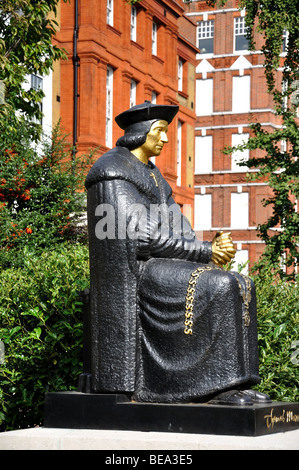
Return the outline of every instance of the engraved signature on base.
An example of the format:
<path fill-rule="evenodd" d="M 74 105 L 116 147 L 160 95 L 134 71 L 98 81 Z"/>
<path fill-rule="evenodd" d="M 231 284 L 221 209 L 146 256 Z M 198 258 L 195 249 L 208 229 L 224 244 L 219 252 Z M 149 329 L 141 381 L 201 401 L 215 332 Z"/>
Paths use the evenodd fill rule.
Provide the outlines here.
<path fill-rule="evenodd" d="M 299 414 L 293 414 L 295 413 L 291 410 L 287 410 L 283 409 L 281 414 L 277 416 L 277 415 L 274 414 L 274 409 L 272 408 L 270 413 L 269 415 L 265 415 L 264 418 L 266 420 L 266 424 L 267 428 L 273 428 L 275 424 L 282 423 L 286 424 L 292 422 L 299 422 Z"/>

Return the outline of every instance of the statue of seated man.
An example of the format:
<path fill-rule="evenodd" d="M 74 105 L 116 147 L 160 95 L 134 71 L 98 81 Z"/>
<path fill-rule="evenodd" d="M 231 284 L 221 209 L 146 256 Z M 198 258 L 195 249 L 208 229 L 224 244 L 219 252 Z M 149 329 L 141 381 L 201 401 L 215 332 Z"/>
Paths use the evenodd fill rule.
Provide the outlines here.
<path fill-rule="evenodd" d="M 167 141 L 167 129 L 178 111 L 178 106 L 155 105 L 147 101 L 124 112 L 116 117 L 116 122 L 125 132 L 114 148 L 99 158 L 91 169 L 86 178 L 90 256 L 90 306 L 89 319 L 91 362 L 91 388 L 94 393 L 127 393 L 134 401 L 167 403 L 206 402 L 233 405 L 248 405 L 270 401 L 269 397 L 250 388 L 260 381 L 259 375 L 255 286 L 249 278 L 238 273 L 225 270 L 221 267 L 234 257 L 235 251 L 230 235 L 219 231 L 211 243 L 198 240 L 190 224 L 172 198 L 172 190 L 158 169 L 149 159 L 154 156 L 158 157 Z"/>

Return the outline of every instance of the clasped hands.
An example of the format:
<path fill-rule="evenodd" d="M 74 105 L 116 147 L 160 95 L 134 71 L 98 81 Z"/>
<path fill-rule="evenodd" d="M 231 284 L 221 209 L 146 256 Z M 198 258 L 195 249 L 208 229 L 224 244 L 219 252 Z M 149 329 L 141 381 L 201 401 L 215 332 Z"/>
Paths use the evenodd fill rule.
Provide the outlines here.
<path fill-rule="evenodd" d="M 222 266 L 229 262 L 234 258 L 236 251 L 233 245 L 233 242 L 230 233 L 224 233 L 221 231 L 217 232 L 212 242 L 212 256 L 211 261 L 218 266 Z"/>

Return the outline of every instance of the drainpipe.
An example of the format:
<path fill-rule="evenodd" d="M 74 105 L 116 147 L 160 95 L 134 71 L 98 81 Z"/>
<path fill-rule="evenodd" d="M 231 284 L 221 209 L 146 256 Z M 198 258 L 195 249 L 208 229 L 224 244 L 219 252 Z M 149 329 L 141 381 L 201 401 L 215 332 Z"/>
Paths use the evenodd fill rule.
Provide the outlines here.
<path fill-rule="evenodd" d="M 78 110 L 78 76 L 79 58 L 77 54 L 77 47 L 79 27 L 78 24 L 78 0 L 75 0 L 75 21 L 73 39 L 73 61 L 74 83 L 74 100 L 73 104 L 74 106 L 73 129 L 73 148 L 72 152 L 73 164 L 75 159 L 77 149 L 76 151 L 77 137 L 77 132 Z"/>

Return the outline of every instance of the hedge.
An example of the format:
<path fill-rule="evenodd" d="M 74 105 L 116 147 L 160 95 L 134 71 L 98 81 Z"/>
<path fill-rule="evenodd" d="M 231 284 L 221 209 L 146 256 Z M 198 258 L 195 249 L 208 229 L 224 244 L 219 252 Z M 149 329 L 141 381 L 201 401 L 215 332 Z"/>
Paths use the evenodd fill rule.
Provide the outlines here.
<path fill-rule="evenodd" d="M 37 256 L 24 249 L 23 258 L 23 267 L 4 269 L 0 274 L 0 311 L 1 319 L 0 336 L 5 348 L 4 363 L 0 365 L 0 414 L 1 430 L 31 427 L 42 424 L 43 415 L 43 404 L 45 392 L 49 390 L 71 390 L 76 388 L 78 377 L 82 370 L 82 308 L 78 293 L 89 286 L 88 250 L 86 246 L 65 244 L 57 247 L 52 251 Z"/>
<path fill-rule="evenodd" d="M 89 287 L 88 247 L 80 244 L 63 244 L 40 255 L 31 253 L 28 249 L 24 249 L 22 267 L 3 268 L 0 272 L 0 339 L 5 347 L 4 361 L 0 364 L 0 431 L 30 427 L 43 424 L 43 408 L 45 391 L 76 390 L 79 375 L 82 371 L 82 315 L 78 292 Z M 299 294 L 297 284 L 276 280 L 270 272 L 257 276 L 253 276 L 257 290 L 258 310 L 260 365 L 261 384 L 256 388 L 270 395 L 273 400 L 282 401 L 298 401 L 299 353 Z"/>

